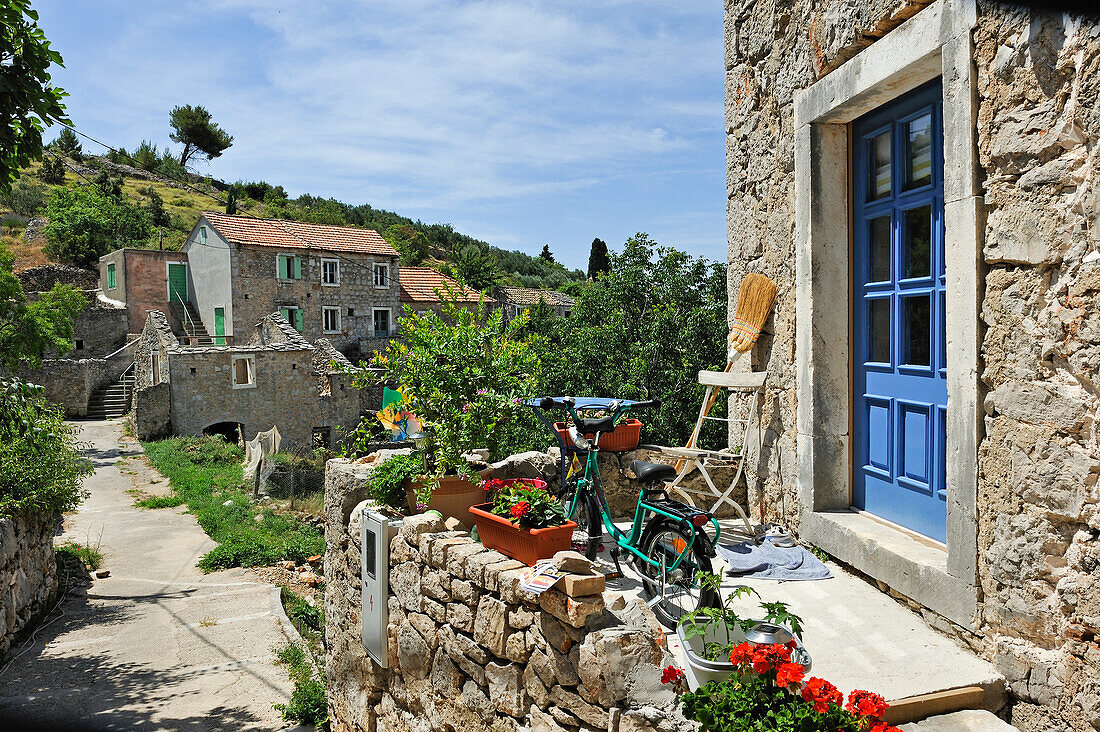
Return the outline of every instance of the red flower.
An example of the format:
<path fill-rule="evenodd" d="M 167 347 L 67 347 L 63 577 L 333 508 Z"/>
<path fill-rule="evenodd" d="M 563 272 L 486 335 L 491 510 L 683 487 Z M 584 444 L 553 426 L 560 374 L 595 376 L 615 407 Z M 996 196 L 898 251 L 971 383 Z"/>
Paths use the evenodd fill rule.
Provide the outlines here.
<path fill-rule="evenodd" d="M 878 719 L 885 713 L 887 706 L 884 698 L 880 695 L 870 692 L 862 690 L 853 690 L 848 697 L 848 701 L 844 708 L 849 711 L 867 717 Z"/>
<path fill-rule="evenodd" d="M 839 706 L 843 703 L 844 697 L 836 687 L 826 680 L 812 676 L 806 682 L 806 686 L 801 690 L 801 695 L 804 700 L 811 702 L 814 712 L 821 714 L 827 712 L 831 703 Z"/>
<path fill-rule="evenodd" d="M 880 721 L 874 723 L 868 732 L 901 732 L 898 728 L 887 724 L 886 722 Z"/>
<path fill-rule="evenodd" d="M 519 501 L 510 508 L 511 517 L 518 518 L 525 516 L 530 511 L 530 504 L 526 501 Z"/>
<path fill-rule="evenodd" d="M 684 680 L 685 675 L 683 670 L 673 665 L 669 665 L 662 671 L 661 682 L 664 684 L 678 684 Z"/>
<path fill-rule="evenodd" d="M 751 662 L 753 653 L 753 646 L 747 642 L 743 642 L 735 647 L 730 654 L 730 663 L 736 665 L 740 665 Z"/>
<path fill-rule="evenodd" d="M 781 687 L 786 687 L 792 684 L 798 684 L 803 680 L 805 673 L 804 667 L 796 663 L 781 663 L 776 670 L 776 684 Z"/>
<path fill-rule="evenodd" d="M 798 647 L 798 643 L 794 638 L 785 643 L 784 646 L 789 649 L 793 650 Z"/>
<path fill-rule="evenodd" d="M 790 661 L 790 650 L 779 644 L 770 644 L 766 645 L 757 645 L 753 651 L 752 662 L 754 671 L 761 674 L 765 673 L 776 668 L 782 663 Z"/>

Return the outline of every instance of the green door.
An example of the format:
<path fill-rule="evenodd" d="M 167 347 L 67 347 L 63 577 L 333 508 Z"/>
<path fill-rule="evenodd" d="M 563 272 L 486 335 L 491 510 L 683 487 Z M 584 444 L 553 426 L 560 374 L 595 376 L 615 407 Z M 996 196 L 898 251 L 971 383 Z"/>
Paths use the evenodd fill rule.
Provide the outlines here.
<path fill-rule="evenodd" d="M 168 291 L 169 301 L 174 303 L 187 302 L 187 273 L 186 264 L 168 263 Z"/>
<path fill-rule="evenodd" d="M 225 313 L 223 307 L 216 307 L 214 310 L 214 320 L 215 338 L 214 340 L 216 345 L 225 345 Z"/>

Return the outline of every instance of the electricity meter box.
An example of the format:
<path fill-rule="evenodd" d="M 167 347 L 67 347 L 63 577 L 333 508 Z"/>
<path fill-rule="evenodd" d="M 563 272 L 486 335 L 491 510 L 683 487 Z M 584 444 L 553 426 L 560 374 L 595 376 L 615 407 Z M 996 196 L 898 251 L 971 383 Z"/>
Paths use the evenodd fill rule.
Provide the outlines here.
<path fill-rule="evenodd" d="M 401 525 L 401 515 L 383 506 L 368 506 L 362 510 L 361 526 L 362 565 L 361 569 L 362 591 L 361 617 L 362 621 L 362 641 L 364 648 L 374 661 L 385 668 L 388 662 L 388 609 L 390 544 Z"/>

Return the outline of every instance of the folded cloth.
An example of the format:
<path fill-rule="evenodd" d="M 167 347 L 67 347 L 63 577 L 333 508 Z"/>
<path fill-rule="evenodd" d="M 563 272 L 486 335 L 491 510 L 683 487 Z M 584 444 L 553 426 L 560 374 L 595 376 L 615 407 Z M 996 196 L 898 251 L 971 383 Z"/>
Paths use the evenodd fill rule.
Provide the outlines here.
<path fill-rule="evenodd" d="M 716 552 L 727 564 L 727 573 L 741 577 L 767 579 L 782 581 L 827 579 L 832 577 L 830 570 L 816 557 L 806 549 L 798 545 L 789 547 L 777 546 L 768 538 L 758 545 L 748 542 L 716 546 Z"/>

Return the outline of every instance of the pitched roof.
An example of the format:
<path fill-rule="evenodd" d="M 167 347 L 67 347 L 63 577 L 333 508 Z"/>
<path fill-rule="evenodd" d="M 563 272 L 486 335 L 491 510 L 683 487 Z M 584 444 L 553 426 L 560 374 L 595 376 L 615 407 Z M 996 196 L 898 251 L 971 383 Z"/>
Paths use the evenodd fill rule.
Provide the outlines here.
<path fill-rule="evenodd" d="M 440 302 L 442 298 L 434 291 L 438 289 L 445 292 L 449 286 L 455 293 L 459 302 L 477 302 L 481 296 L 477 291 L 463 286 L 455 280 L 429 267 L 417 267 L 403 266 L 399 268 L 398 275 L 401 291 L 401 301 L 406 302 Z M 495 302 L 490 298 L 486 297 L 486 303 Z"/>
<path fill-rule="evenodd" d="M 209 211 L 202 214 L 224 239 L 235 244 L 296 249 L 315 249 L 360 254 L 368 254 L 397 257 L 399 253 L 375 231 L 370 229 L 306 223 L 295 221 L 234 216 Z"/>
<path fill-rule="evenodd" d="M 550 306 L 572 307 L 574 303 L 574 298 L 558 291 L 535 289 L 533 288 L 501 287 L 503 298 L 507 303 L 518 305 L 536 305 L 541 301 Z"/>

